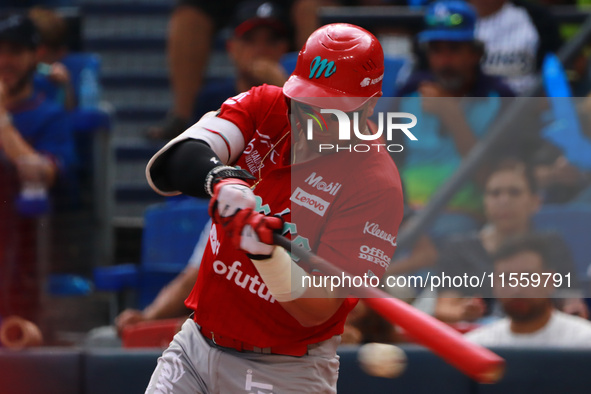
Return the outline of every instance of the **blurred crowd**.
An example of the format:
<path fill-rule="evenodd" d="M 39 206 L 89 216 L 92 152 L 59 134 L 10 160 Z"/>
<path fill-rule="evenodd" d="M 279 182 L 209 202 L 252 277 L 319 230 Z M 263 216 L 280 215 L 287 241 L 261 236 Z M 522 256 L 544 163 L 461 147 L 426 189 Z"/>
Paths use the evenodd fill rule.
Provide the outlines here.
<path fill-rule="evenodd" d="M 420 7 L 425 11 L 423 24 L 375 27 L 371 30 L 383 42 L 386 58 L 385 94 L 380 111 L 412 112 L 420 120 L 413 132 L 420 138 L 418 142 L 398 141 L 405 149 L 392 155 L 402 177 L 406 204 L 405 223 L 423 210 L 499 120 L 525 97 L 556 96 L 552 84 L 540 85 L 549 60 L 571 37 L 564 33 L 548 7 L 568 2 L 507 0 L 444 0 L 432 2 L 363 0 L 221 1 L 179 0 L 170 15 L 166 54 L 173 101 L 166 118 L 144 131 L 146 140 L 169 141 L 209 111 L 214 111 L 228 98 L 262 84 L 283 85 L 294 65 L 288 59 L 319 25 L 318 10 L 326 6 L 377 6 L 390 5 Z M 544 132 L 549 116 L 559 124 L 551 102 L 542 98 L 533 100 L 522 120 L 493 151 L 445 207 L 426 233 L 410 247 L 400 246 L 387 271 L 387 276 L 440 274 L 473 275 L 511 273 L 572 273 L 572 284 L 525 290 L 521 293 L 507 287 L 469 288 L 441 287 L 434 292 L 408 288 L 389 288 L 391 293 L 467 334 L 469 338 L 485 345 L 591 347 L 586 274 L 572 256 L 571 245 L 559 233 L 539 233 L 532 222 L 538 212 L 551 204 L 591 210 L 591 159 L 578 157 L 571 148 L 589 143 L 591 121 L 586 114 L 590 70 L 586 46 L 562 77 L 571 91 L 582 97 L 573 101 L 580 132 L 560 134 L 571 143 L 561 143 Z M 81 184 L 80 169 L 85 158 L 78 148 L 79 114 L 98 109 L 96 93 L 99 75 L 92 64 L 81 65 L 68 47 L 70 31 L 57 6 L 76 6 L 76 1 L 7 2 L 0 7 L 7 10 L 0 19 L 0 317 L 14 315 L 38 321 L 41 283 L 39 230 L 48 214 L 59 213 L 64 206 L 75 205 Z M 136 323 L 185 316 L 183 302 L 197 276 L 205 232 L 186 269 L 143 310 L 127 309 L 116 318 L 111 339 Z M 360 303 L 350 317 L 343 336 L 344 343 L 405 342 L 405 334 Z M 231 32 L 225 47 L 236 73 L 225 79 L 207 80 L 206 71 L 214 40 L 222 29 Z M 389 59 L 403 65 L 388 69 Z M 92 337 L 88 343 L 105 343 Z"/>

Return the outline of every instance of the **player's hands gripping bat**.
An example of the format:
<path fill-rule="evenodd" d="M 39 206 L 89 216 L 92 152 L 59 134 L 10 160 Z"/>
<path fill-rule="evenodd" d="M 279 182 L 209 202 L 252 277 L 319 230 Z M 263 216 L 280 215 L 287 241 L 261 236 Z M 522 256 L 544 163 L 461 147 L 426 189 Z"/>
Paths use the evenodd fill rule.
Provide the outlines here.
<path fill-rule="evenodd" d="M 213 195 L 209 207 L 209 213 L 214 223 L 222 225 L 226 234 L 230 239 L 235 248 L 245 251 L 253 259 L 262 259 L 269 258 L 275 246 L 273 240 L 273 232 L 282 228 L 283 222 L 279 217 L 269 217 L 254 211 L 256 204 L 255 196 L 247 183 L 240 179 L 228 178 L 217 181 L 213 188 Z"/>
<path fill-rule="evenodd" d="M 370 287 L 351 288 L 354 296 L 364 298 L 364 302 L 387 320 L 401 327 L 417 342 L 430 349 L 459 370 L 481 383 L 493 383 L 499 380 L 503 373 L 505 364 L 503 359 L 489 350 L 466 340 L 463 336 L 450 327 L 436 319 L 420 311 L 400 300 L 392 298 L 386 293 L 376 288 Z M 333 276 L 350 275 L 323 259 L 295 245 L 283 236 L 276 233 L 273 236 L 275 243 L 310 264 L 324 274 Z"/>
<path fill-rule="evenodd" d="M 245 251 L 251 259 L 259 260 L 266 259 L 270 257 L 275 247 L 273 239 L 273 233 L 283 227 L 283 220 L 277 217 L 266 216 L 251 209 L 244 209 L 227 219 L 227 223 L 224 227 L 224 231 L 231 241 L 235 248 Z"/>
<path fill-rule="evenodd" d="M 254 194 L 247 183 L 240 179 L 232 178 L 229 178 L 218 181 L 213 188 L 213 195 L 210 201 L 209 208 L 209 213 L 214 223 L 225 225 L 231 220 L 231 217 L 241 210 L 253 209 L 256 207 L 256 203 Z"/>

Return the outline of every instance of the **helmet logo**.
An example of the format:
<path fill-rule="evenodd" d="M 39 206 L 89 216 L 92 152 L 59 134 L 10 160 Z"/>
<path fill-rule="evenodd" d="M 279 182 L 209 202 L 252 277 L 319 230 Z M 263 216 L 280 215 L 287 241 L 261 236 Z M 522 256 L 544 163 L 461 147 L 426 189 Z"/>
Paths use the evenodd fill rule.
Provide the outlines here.
<path fill-rule="evenodd" d="M 330 61 L 329 63 L 327 59 L 323 59 L 319 56 L 316 56 L 312 61 L 310 65 L 310 70 L 309 79 L 316 78 L 316 79 L 320 77 L 324 70 L 324 77 L 327 78 L 331 76 L 336 70 L 336 66 L 334 61 Z"/>
<path fill-rule="evenodd" d="M 384 74 L 383 74 L 376 78 L 372 79 L 368 77 L 365 78 L 361 81 L 360 86 L 362 87 L 366 87 L 370 85 L 374 85 L 382 81 Z"/>

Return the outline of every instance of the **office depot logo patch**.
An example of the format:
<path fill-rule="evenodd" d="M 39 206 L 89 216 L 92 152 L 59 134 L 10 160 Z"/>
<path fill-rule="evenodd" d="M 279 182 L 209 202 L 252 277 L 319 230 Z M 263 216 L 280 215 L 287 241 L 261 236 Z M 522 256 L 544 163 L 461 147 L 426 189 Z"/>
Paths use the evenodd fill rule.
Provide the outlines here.
<path fill-rule="evenodd" d="M 366 260 L 379 265 L 384 268 L 388 268 L 390 264 L 391 258 L 385 254 L 382 250 L 374 247 L 370 247 L 366 245 L 362 245 L 360 248 L 359 258 Z"/>
<path fill-rule="evenodd" d="M 291 201 L 299 205 L 308 209 L 321 216 L 323 216 L 329 207 L 330 203 L 317 196 L 313 195 L 302 190 L 301 188 L 297 187 L 290 198 Z"/>

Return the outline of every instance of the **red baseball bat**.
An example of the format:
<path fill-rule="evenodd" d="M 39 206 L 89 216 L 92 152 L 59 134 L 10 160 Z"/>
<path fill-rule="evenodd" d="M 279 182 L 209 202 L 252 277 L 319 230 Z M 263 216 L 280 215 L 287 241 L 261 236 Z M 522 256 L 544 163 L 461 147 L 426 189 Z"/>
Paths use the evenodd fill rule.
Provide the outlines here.
<path fill-rule="evenodd" d="M 365 303 L 391 323 L 400 326 L 418 343 L 428 348 L 454 367 L 480 383 L 495 383 L 503 376 L 505 361 L 490 350 L 466 340 L 462 335 L 452 328 L 438 320 L 422 312 L 402 301 L 394 298 L 382 290 L 371 287 L 358 287 L 352 289 L 353 295 L 364 299 Z M 320 257 L 294 244 L 286 238 L 278 234 L 274 234 L 274 242 L 299 258 L 306 261 L 325 274 L 332 276 L 352 276 Z"/>

